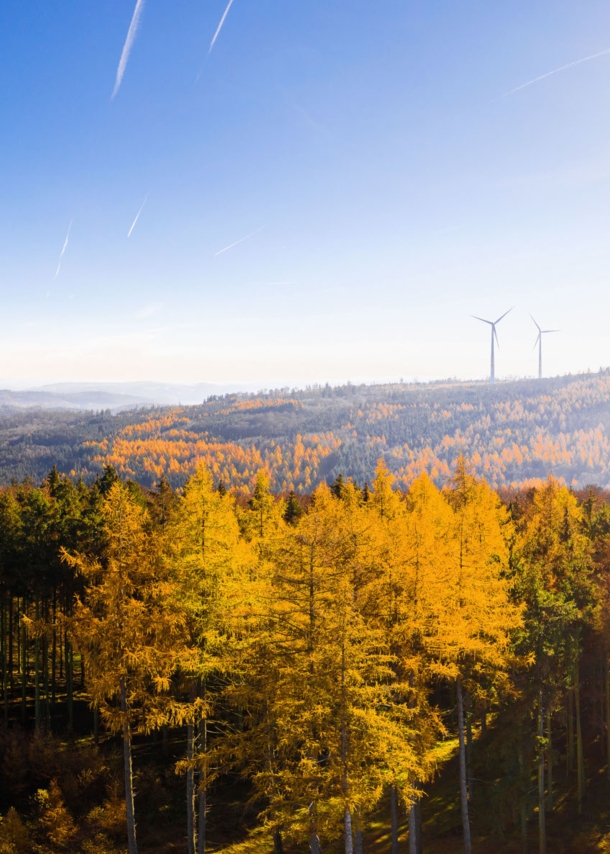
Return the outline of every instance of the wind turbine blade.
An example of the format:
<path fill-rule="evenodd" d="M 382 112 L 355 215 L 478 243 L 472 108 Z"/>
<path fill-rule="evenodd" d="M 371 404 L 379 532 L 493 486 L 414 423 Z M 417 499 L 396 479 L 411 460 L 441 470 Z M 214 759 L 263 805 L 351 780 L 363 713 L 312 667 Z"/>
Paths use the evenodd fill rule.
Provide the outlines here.
<path fill-rule="evenodd" d="M 482 322 L 484 322 L 490 325 L 493 325 L 493 322 L 474 315 L 471 315 L 471 317 L 478 320 Z"/>
<path fill-rule="evenodd" d="M 541 333 L 540 331 L 536 339 L 533 349 L 537 349 L 535 348 L 537 347 L 541 337 Z"/>
<path fill-rule="evenodd" d="M 556 329 L 550 329 L 548 330 L 541 330 L 541 334 L 544 334 L 558 332 L 562 330 Z"/>
<path fill-rule="evenodd" d="M 496 323 L 492 324 L 492 333 L 495 338 L 496 343 L 499 349 L 499 341 L 495 324 Z"/>
<path fill-rule="evenodd" d="M 541 332 L 542 331 L 540 327 L 532 315 L 530 313 L 530 316 L 535 325 L 539 332 Z"/>
<path fill-rule="evenodd" d="M 495 324 L 499 323 L 509 312 L 513 310 L 514 306 L 507 311 L 499 318 L 495 322 Z"/>

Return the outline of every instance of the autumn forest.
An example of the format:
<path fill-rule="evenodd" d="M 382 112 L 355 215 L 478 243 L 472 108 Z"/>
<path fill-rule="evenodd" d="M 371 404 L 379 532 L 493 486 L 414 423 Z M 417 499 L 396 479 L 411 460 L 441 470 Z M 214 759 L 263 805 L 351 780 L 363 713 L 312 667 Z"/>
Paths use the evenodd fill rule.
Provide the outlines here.
<path fill-rule="evenodd" d="M 205 462 L 217 480 L 247 496 L 253 488 L 259 468 L 268 470 L 273 492 L 308 494 L 322 482 L 332 482 L 340 473 L 362 485 L 372 478 L 378 458 L 383 457 L 399 488 L 405 490 L 424 469 L 440 487 L 452 472 L 460 455 L 468 457 L 475 473 L 497 489 L 533 486 L 552 474 L 575 489 L 590 484 L 610 486 L 610 421 L 607 404 L 610 389 L 610 371 L 589 374 L 491 384 L 461 382 L 327 386 L 210 398 L 200 406 L 160 407 L 119 412 L 77 413 L 50 411 L 0 412 L 0 484 L 28 478 L 39 484 L 54 464 L 61 473 L 91 482 L 109 462 L 122 475 L 150 488 L 163 474 L 174 487 L 182 487 L 200 460 Z"/>
<path fill-rule="evenodd" d="M 571 490 L 555 478 L 499 495 L 461 456 L 440 489 L 424 470 L 404 490 L 381 458 L 368 485 L 340 475 L 305 494 L 273 492 L 268 470 L 261 466 L 249 491 L 233 488 L 202 462 L 178 490 L 162 474 L 151 488 L 125 477 L 109 462 L 90 484 L 51 471 L 40 487 L 15 484 L 0 492 L 0 662 L 2 670 L 0 852 L 186 852 L 344 852 L 350 854 L 449 852 L 603 852 L 610 841 L 601 827 L 610 788 L 610 698 L 608 600 L 610 576 L 610 495 L 599 489 Z"/>

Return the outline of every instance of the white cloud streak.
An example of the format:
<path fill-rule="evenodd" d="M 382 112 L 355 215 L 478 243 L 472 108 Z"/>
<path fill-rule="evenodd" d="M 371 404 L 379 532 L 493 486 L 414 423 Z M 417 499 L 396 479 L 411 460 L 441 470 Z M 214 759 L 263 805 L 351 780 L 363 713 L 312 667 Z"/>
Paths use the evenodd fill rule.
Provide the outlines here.
<path fill-rule="evenodd" d="M 512 89 L 505 93 L 502 97 L 506 97 L 530 86 L 558 73 L 578 65 L 606 55 L 610 54 L 610 48 L 597 53 L 582 58 L 574 61 L 550 71 Z"/>
<path fill-rule="evenodd" d="M 144 200 L 140 208 L 137 213 L 135 218 L 128 232 L 127 237 L 129 238 L 131 235 L 145 206 L 147 201 L 148 195 L 147 195 Z"/>
<path fill-rule="evenodd" d="M 114 89 L 112 93 L 111 100 L 115 97 L 121 85 L 122 81 L 129 58 L 136 36 L 145 2 L 145 0 L 137 0 L 135 8 L 117 69 Z"/>
<path fill-rule="evenodd" d="M 54 279 L 56 279 L 61 269 L 61 263 L 69 242 L 69 238 L 72 225 L 72 219 L 69 224 L 65 240 L 60 253 L 58 264 L 55 274 Z"/>
<path fill-rule="evenodd" d="M 255 235 L 263 230 L 264 226 L 257 229 L 251 233 L 230 244 L 222 249 L 215 253 L 214 252 L 214 257 L 222 254 L 237 245 L 249 239 Z"/>
<path fill-rule="evenodd" d="M 208 55 L 211 53 L 215 43 L 217 39 L 224 24 L 225 20 L 232 5 L 233 0 L 229 0 L 228 4 L 223 14 L 219 24 L 215 33 L 213 37 L 209 48 Z"/>

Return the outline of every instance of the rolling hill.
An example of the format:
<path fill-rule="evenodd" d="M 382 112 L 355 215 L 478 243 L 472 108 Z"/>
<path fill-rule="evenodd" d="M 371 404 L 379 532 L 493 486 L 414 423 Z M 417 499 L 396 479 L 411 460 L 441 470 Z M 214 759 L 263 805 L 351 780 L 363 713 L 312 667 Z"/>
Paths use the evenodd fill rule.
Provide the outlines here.
<path fill-rule="evenodd" d="M 340 473 L 361 483 L 371 478 L 378 458 L 383 457 L 400 487 L 405 489 L 423 467 L 441 484 L 449 476 L 460 453 L 469 457 L 478 475 L 485 476 L 494 487 L 522 486 L 552 473 L 573 486 L 610 486 L 610 370 L 598 373 L 538 380 L 523 380 L 496 384 L 454 383 L 330 386 L 256 394 L 213 395 L 203 405 L 151 408 L 119 412 L 77 413 L 36 410 L 0 415 L 0 476 L 3 483 L 28 476 L 39 482 L 55 463 L 63 473 L 91 479 L 109 462 L 123 474 L 150 486 L 165 473 L 172 483 L 179 486 L 202 458 L 211 468 L 216 478 L 235 488 L 249 490 L 258 469 L 268 467 L 275 490 L 309 492 L 321 480 L 331 481 Z"/>

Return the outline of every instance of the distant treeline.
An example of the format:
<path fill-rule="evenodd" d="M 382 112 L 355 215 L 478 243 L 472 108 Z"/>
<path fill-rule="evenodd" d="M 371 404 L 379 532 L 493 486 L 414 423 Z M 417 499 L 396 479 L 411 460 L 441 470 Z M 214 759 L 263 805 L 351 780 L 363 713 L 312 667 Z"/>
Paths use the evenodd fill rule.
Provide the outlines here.
<path fill-rule="evenodd" d="M 577 495 L 553 479 L 504 501 L 461 457 L 442 492 L 424 472 L 402 493 L 381 459 L 371 483 L 361 488 L 341 476 L 307 496 L 273 496 L 267 471 L 260 469 L 250 495 L 232 492 L 202 464 L 178 493 L 162 478 L 152 490 L 122 479 L 109 464 L 90 486 L 51 472 L 40 487 L 16 485 L 0 492 L 0 662 L 2 673 L 0 852 L 136 852 L 138 834 L 148 840 L 144 850 L 159 850 L 163 834 L 191 854 L 225 842 L 222 829 L 239 793 L 252 836 L 276 854 L 300 844 L 315 854 L 339 838 L 347 854 L 360 854 L 387 810 L 391 851 L 398 850 L 400 813 L 408 813 L 409 852 L 421 852 L 430 788 L 455 754 L 458 772 L 452 784 L 466 853 L 479 835 L 521 839 L 524 852 L 532 835 L 541 854 L 546 851 L 547 820 L 557 811 L 570 818 L 571 833 L 584 833 L 592 817 L 592 793 L 610 774 L 610 704 L 608 599 L 610 574 L 610 509 L 606 494 L 594 489 Z"/>

